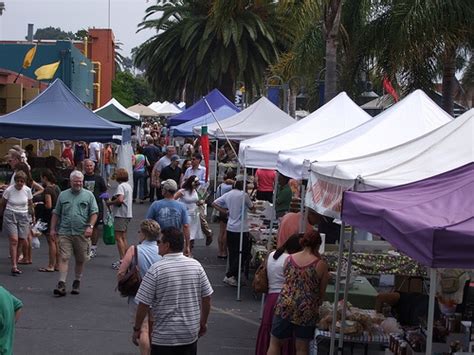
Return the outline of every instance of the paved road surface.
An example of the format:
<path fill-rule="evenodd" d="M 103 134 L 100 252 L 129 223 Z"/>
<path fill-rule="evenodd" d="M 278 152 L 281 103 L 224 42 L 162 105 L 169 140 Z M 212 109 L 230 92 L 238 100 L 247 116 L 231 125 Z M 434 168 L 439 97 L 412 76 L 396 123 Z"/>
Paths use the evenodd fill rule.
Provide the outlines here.
<path fill-rule="evenodd" d="M 37 271 L 38 267 L 47 266 L 47 240 L 41 239 L 42 245 L 40 249 L 33 251 L 33 265 L 21 266 L 24 273 L 18 277 L 10 277 L 10 266 L 8 256 L 8 243 L 4 235 L 0 239 L 0 284 L 6 288 L 23 301 L 24 306 L 20 320 L 17 324 L 14 353 L 19 355 L 52 354 L 138 354 L 137 348 L 131 343 L 132 326 L 128 311 L 126 299 L 120 297 L 115 290 L 116 281 L 115 272 L 111 267 L 112 262 L 116 261 L 118 253 L 115 246 L 99 246 L 97 257 L 86 264 L 80 295 L 76 296 L 69 294 L 62 298 L 54 298 L 52 292 L 57 282 L 58 273 L 42 273 Z M 260 301 L 254 298 L 249 287 L 242 288 L 242 301 L 236 301 L 236 289 L 222 284 L 225 270 L 225 263 L 217 259 L 217 244 L 215 239 L 211 247 L 206 247 L 203 241 L 198 242 L 194 252 L 195 256 L 203 265 L 215 291 L 212 298 L 212 309 L 209 319 L 207 335 L 200 339 L 198 345 L 198 354 L 253 354 L 259 321 Z M 130 243 L 136 241 L 138 226 L 150 204 L 134 205 L 134 218 L 129 227 L 128 239 Z M 67 285 L 70 290 L 73 279 L 73 270 L 70 270 Z M 212 228 L 217 232 L 216 225 Z"/>

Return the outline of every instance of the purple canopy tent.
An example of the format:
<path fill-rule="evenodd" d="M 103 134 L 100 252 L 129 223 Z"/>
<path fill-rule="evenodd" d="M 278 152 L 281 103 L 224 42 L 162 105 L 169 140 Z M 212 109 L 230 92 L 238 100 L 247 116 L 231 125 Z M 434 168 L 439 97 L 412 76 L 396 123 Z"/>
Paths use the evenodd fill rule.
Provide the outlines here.
<path fill-rule="evenodd" d="M 474 268 L 474 258 L 472 254 L 474 247 L 474 162 L 464 166 L 430 178 L 406 185 L 369 192 L 353 192 L 349 191 L 344 194 L 342 213 L 342 220 L 348 224 L 382 236 L 399 250 L 424 265 L 434 268 L 440 268 L 444 267 L 469 269 Z"/>
<path fill-rule="evenodd" d="M 436 290 L 436 269 L 441 267 L 470 269 L 474 268 L 474 259 L 471 254 L 474 249 L 474 163 L 470 163 L 456 169 L 416 182 L 396 187 L 366 192 L 354 192 L 348 191 L 344 192 L 341 217 L 344 222 L 382 236 L 399 250 L 430 268 L 430 286 L 426 354 L 432 354 L 432 345 L 434 314 L 434 306 Z"/>

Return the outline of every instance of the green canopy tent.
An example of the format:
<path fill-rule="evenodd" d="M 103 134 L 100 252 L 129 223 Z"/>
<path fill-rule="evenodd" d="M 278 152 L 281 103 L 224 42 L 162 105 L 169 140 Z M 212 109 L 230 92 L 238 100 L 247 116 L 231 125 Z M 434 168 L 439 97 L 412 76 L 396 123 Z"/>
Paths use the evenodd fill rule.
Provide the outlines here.
<path fill-rule="evenodd" d="M 120 124 L 125 125 L 137 126 L 141 125 L 141 121 L 139 119 L 139 115 L 133 112 L 128 110 L 124 107 L 116 100 L 112 98 L 108 103 L 94 111 L 94 113 L 109 121 Z"/>

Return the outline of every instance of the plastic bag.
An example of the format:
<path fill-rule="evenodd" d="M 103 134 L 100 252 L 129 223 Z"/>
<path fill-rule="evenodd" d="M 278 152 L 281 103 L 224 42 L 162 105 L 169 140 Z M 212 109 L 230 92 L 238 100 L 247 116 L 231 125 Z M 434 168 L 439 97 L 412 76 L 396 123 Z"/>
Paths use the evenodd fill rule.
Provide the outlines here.
<path fill-rule="evenodd" d="M 40 247 L 40 241 L 38 237 L 34 236 L 33 235 L 31 243 L 32 249 L 39 249 Z"/>
<path fill-rule="evenodd" d="M 107 214 L 104 220 L 103 231 L 103 238 L 104 244 L 109 245 L 114 245 L 115 243 L 115 239 L 114 226 L 113 217 L 111 213 L 107 213 Z"/>

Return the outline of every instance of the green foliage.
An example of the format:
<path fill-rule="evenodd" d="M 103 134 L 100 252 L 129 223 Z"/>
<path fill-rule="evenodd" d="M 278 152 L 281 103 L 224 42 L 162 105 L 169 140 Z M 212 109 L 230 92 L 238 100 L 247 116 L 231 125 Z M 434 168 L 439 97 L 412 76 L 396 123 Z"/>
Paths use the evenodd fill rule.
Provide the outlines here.
<path fill-rule="evenodd" d="M 57 28 L 51 26 L 43 28 L 38 28 L 35 33 L 33 37 L 36 40 L 83 40 L 88 34 L 87 30 L 85 29 L 78 30 L 76 33 L 70 31 L 66 32 L 62 30 L 58 26 Z"/>
<path fill-rule="evenodd" d="M 126 70 L 122 72 L 116 72 L 115 79 L 112 83 L 112 96 L 116 99 L 123 105 L 126 107 L 133 105 L 139 102 L 145 105 L 151 104 L 155 97 L 146 80 L 140 76 L 135 76 Z"/>
<path fill-rule="evenodd" d="M 153 88 L 160 97 L 173 99 L 186 89 L 186 96 L 197 97 L 206 93 L 214 87 L 219 87 L 225 95 L 232 98 L 235 81 L 239 79 L 244 81 L 247 87 L 261 87 L 265 73 L 269 65 L 275 62 L 280 52 L 287 44 L 290 37 L 276 11 L 277 4 L 272 1 L 226 0 L 183 0 L 149 7 L 140 28 L 152 28 L 157 30 L 157 34 L 146 42 L 136 51 L 136 66 L 145 65 L 146 75 Z M 159 19 L 151 19 L 159 12 L 163 12 Z"/>

